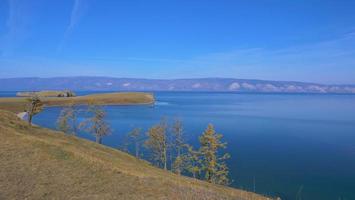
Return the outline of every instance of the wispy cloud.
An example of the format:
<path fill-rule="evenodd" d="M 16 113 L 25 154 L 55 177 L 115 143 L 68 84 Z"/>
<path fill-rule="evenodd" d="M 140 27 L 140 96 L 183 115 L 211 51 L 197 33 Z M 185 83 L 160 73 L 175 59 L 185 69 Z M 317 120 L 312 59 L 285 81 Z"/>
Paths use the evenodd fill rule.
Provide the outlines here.
<path fill-rule="evenodd" d="M 74 29 L 86 13 L 89 7 L 89 3 L 88 0 L 74 0 L 69 23 L 65 30 L 63 38 L 59 45 L 57 49 L 58 52 L 62 52 L 61 51 L 66 44 L 68 39 L 68 38 Z"/>
<path fill-rule="evenodd" d="M 32 21 L 32 11 L 29 4 L 28 4 L 23 0 L 8 0 L 7 2 L 9 10 L 7 19 L 6 24 L 7 31 L 4 35 L 0 36 L 0 55 L 4 56 L 8 56 L 12 54 L 15 50 L 28 36 L 30 31 L 29 31 Z"/>
<path fill-rule="evenodd" d="M 291 66 L 301 62 L 318 63 L 317 66 L 320 66 L 332 60 L 336 63 L 340 63 L 355 60 L 355 32 L 350 32 L 337 38 L 318 42 L 295 45 L 283 48 L 262 48 L 258 47 L 246 48 L 238 48 L 232 51 L 222 52 L 217 52 L 206 54 L 184 59 L 164 58 L 125 57 L 116 57 L 112 58 L 108 57 L 91 57 L 86 59 L 91 60 L 106 62 L 106 61 L 111 62 L 130 61 L 159 63 L 176 64 L 189 64 L 194 65 L 196 64 L 204 66 L 220 65 L 235 66 L 242 66 L 246 67 L 249 66 L 262 65 L 266 66 L 272 64 L 279 66 Z"/>
<path fill-rule="evenodd" d="M 84 58 L 84 60 L 90 61 L 103 62 L 109 62 L 113 63 L 120 62 L 127 62 L 146 63 L 155 63 L 170 64 L 174 65 L 175 64 L 207 64 L 207 62 L 190 60 L 188 59 L 184 59 L 164 58 L 156 58 L 138 57 L 92 57 L 88 58 Z"/>
<path fill-rule="evenodd" d="M 278 80 L 284 80 L 307 81 L 325 83 L 355 83 L 355 31 L 352 31 L 337 38 L 305 44 L 297 44 L 283 48 L 261 48 L 257 47 L 249 48 L 241 48 L 225 52 L 218 52 L 186 58 L 176 58 L 128 57 L 101 57 L 79 58 L 82 61 L 102 67 L 110 65 L 113 66 L 130 66 L 131 70 L 147 68 L 158 71 L 159 76 L 164 76 L 172 78 L 188 77 L 209 77 L 213 76 L 247 78 Z"/>
<path fill-rule="evenodd" d="M 176 67 L 184 69 L 184 73 L 188 73 L 193 76 L 209 76 L 212 74 L 219 76 L 226 76 L 263 79 L 286 80 L 292 80 L 339 83 L 355 83 L 355 31 L 353 31 L 333 39 L 317 42 L 305 44 L 294 45 L 284 48 L 243 48 L 232 51 L 212 53 L 192 58 L 188 61 L 195 64 L 188 68 L 182 65 Z"/>

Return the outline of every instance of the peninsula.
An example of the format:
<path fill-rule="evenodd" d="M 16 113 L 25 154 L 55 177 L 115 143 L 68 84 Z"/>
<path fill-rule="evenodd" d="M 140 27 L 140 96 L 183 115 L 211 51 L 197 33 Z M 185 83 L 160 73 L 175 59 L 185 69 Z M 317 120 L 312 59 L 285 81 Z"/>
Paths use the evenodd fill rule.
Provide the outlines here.
<path fill-rule="evenodd" d="M 140 92 L 118 92 L 114 93 L 104 93 L 87 95 L 83 96 L 67 97 L 40 97 L 45 106 L 63 106 L 71 104 L 78 105 L 83 105 L 88 104 L 93 102 L 100 105 L 127 105 L 152 104 L 155 102 L 154 95 L 150 93 Z M 11 111 L 17 113 L 22 112 L 26 109 L 27 99 L 26 97 L 8 97 L 4 98 L 0 98 L 0 109 L 5 110 Z"/>

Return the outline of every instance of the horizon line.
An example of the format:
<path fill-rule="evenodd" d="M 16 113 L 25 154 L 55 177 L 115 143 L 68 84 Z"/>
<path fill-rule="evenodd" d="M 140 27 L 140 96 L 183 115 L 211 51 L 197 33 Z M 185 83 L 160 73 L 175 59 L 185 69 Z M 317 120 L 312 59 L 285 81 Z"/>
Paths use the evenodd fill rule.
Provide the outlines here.
<path fill-rule="evenodd" d="M 0 76 L 0 80 L 9 79 L 45 79 L 66 78 L 104 78 L 121 79 L 125 79 L 146 80 L 160 80 L 165 81 L 186 80 L 193 80 L 214 79 L 229 79 L 236 80 L 255 81 L 276 82 L 289 82 L 296 83 L 313 84 L 322 85 L 345 86 L 349 85 L 350 86 L 354 86 L 355 84 L 347 83 L 342 84 L 322 83 L 304 81 L 290 80 L 271 80 L 252 78 L 242 78 L 222 77 L 198 77 L 192 78 L 194 77 L 186 78 L 165 78 L 167 79 L 161 78 L 145 78 L 129 77 L 125 77 L 105 76 L 88 76 L 82 75 L 84 76 L 63 76 L 43 77 L 35 76 L 15 77 L 11 77 L 1 78 Z"/>

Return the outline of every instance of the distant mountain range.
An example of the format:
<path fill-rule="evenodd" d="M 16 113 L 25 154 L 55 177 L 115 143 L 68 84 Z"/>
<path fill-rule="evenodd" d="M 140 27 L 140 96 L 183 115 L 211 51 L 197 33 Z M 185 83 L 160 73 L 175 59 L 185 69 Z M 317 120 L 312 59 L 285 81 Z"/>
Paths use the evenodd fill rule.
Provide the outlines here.
<path fill-rule="evenodd" d="M 57 77 L 53 78 L 12 78 L 0 79 L 0 91 L 28 91 L 51 90 L 63 90 L 65 89 L 77 91 L 162 91 L 210 91 L 233 92 L 273 93 L 335 93 L 344 94 L 351 93 L 355 94 L 355 85 L 326 85 L 322 84 L 298 82 L 284 81 L 273 81 L 257 80 L 243 79 L 221 78 L 180 79 L 165 80 L 163 79 L 144 79 L 124 78 L 102 77 Z"/>

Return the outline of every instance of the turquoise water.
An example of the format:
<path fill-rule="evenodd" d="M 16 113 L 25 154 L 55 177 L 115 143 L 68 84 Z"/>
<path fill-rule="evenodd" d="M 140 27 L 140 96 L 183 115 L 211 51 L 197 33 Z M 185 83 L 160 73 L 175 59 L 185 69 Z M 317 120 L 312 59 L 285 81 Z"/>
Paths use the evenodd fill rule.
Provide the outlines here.
<path fill-rule="evenodd" d="M 179 118 L 183 120 L 187 137 L 190 142 L 195 144 L 198 137 L 206 127 L 208 123 L 213 123 L 217 131 L 224 134 L 224 138 L 228 143 L 228 152 L 233 156 L 229 161 L 231 177 L 234 181 L 233 186 L 264 194 L 282 197 L 282 199 L 355 199 L 355 95 L 294 95 L 217 93 L 159 92 L 155 94 L 158 102 L 155 107 L 147 106 L 105 106 L 108 113 L 107 119 L 114 130 L 113 134 L 103 139 L 105 145 L 116 147 L 120 145 L 124 135 L 134 127 L 140 127 L 145 130 L 159 121 L 162 117 Z M 49 108 L 34 118 L 34 122 L 45 127 L 53 128 L 61 108 Z M 79 135 L 86 138 L 93 139 L 90 135 Z"/>

